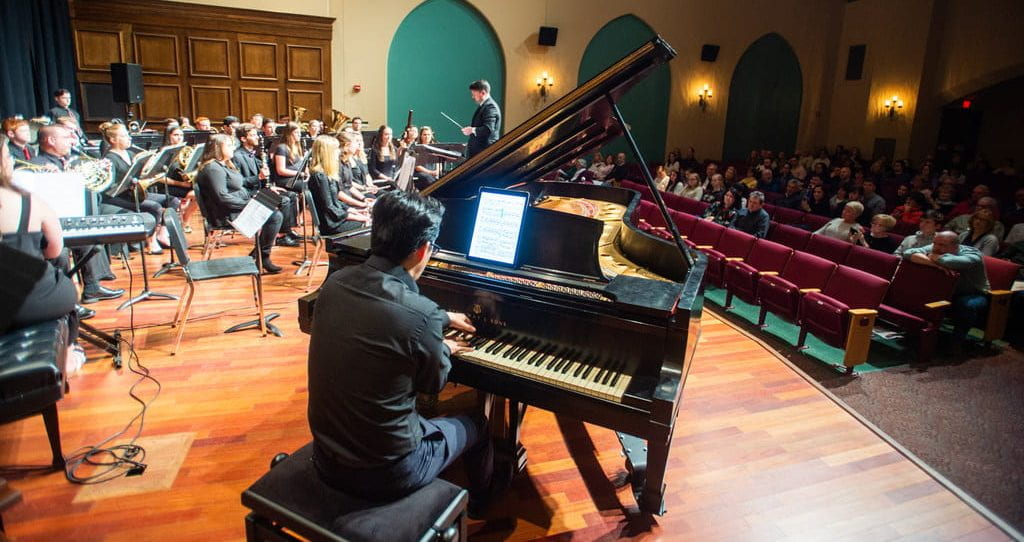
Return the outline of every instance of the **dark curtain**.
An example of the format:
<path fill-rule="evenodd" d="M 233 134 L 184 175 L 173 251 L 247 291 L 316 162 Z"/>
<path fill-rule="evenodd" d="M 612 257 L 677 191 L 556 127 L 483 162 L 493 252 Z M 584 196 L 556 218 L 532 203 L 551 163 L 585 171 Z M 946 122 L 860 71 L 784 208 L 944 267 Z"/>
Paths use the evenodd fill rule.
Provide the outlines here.
<path fill-rule="evenodd" d="M 45 114 L 54 104 L 51 96 L 56 89 L 65 88 L 71 91 L 73 109 L 78 103 L 76 72 L 68 0 L 0 0 L 0 81 L 0 119 L 19 114 L 27 118 Z"/>

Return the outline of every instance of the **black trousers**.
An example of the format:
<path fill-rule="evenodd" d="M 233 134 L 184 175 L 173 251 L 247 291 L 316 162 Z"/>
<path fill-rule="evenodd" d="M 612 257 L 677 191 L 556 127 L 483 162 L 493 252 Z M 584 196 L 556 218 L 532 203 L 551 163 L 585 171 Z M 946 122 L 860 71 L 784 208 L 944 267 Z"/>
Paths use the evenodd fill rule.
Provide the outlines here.
<path fill-rule="evenodd" d="M 180 199 L 173 196 L 167 196 L 163 194 L 147 193 L 145 199 L 139 200 L 138 207 L 139 212 L 147 213 L 153 216 L 157 224 L 163 224 L 163 209 L 170 208 L 178 209 L 180 206 Z M 132 212 L 136 212 L 136 203 L 134 198 L 127 192 L 115 197 L 104 196 L 102 203 L 114 206 Z"/>

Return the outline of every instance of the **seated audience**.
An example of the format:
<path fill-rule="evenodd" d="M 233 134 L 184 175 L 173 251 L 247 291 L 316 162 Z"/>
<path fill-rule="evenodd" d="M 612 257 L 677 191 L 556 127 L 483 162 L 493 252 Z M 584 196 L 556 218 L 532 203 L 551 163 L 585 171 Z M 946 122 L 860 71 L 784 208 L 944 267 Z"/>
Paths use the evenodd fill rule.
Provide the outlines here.
<path fill-rule="evenodd" d="M 704 190 L 701 201 L 710 204 L 721 201 L 726 191 L 723 174 L 716 174 L 711 177 L 711 180 L 708 185 Z"/>
<path fill-rule="evenodd" d="M 805 194 L 803 190 L 801 182 L 792 177 L 786 182 L 784 196 L 773 203 L 778 207 L 781 207 L 798 210 L 806 200 Z"/>
<path fill-rule="evenodd" d="M 746 208 L 740 209 L 734 217 L 730 227 L 755 236 L 759 238 L 766 238 L 770 222 L 770 218 L 767 212 L 763 209 L 764 199 L 764 194 L 759 191 L 752 191 L 747 199 L 747 204 Z"/>
<path fill-rule="evenodd" d="M 1013 202 L 1006 207 L 1001 214 L 1002 221 L 1007 225 L 1012 226 L 1020 223 L 1024 223 L 1024 188 L 1018 188 L 1015 192 Z"/>
<path fill-rule="evenodd" d="M 744 178 L 739 181 L 739 183 L 745 186 L 749 190 L 753 190 L 757 189 L 758 184 L 758 180 L 754 175 L 754 168 L 748 168 L 744 177 Z"/>
<path fill-rule="evenodd" d="M 843 186 L 839 186 L 829 200 L 830 213 L 827 216 L 839 217 L 842 213 L 846 205 L 849 201 L 848 191 L 848 187 Z"/>
<path fill-rule="evenodd" d="M 958 202 L 952 210 L 947 215 L 947 219 L 953 219 L 962 215 L 969 215 L 973 213 L 981 199 L 991 196 L 989 187 L 983 184 L 979 184 L 972 189 L 970 195 L 966 200 Z"/>
<path fill-rule="evenodd" d="M 846 203 L 842 210 L 841 217 L 833 219 L 814 232 L 815 234 L 828 236 L 843 241 L 850 241 L 853 231 L 862 231 L 858 223 L 858 219 L 864 210 L 863 205 L 859 202 L 855 201 L 851 201 Z"/>
<path fill-rule="evenodd" d="M 730 188 L 738 181 L 737 176 L 737 171 L 734 166 L 730 165 L 725 169 L 723 181 L 726 188 Z"/>
<path fill-rule="evenodd" d="M 806 212 L 821 216 L 832 216 L 829 200 L 824 186 L 819 184 L 811 188 L 807 197 L 801 201 L 800 208 Z"/>
<path fill-rule="evenodd" d="M 896 207 L 893 211 L 892 215 L 900 222 L 917 225 L 919 223 L 924 213 L 930 209 L 926 198 L 924 194 L 920 192 L 912 192 L 906 196 L 904 204 Z"/>
<path fill-rule="evenodd" d="M 953 209 L 958 204 L 955 200 L 955 188 L 950 179 L 949 183 L 940 184 L 937 189 L 933 192 L 930 202 L 931 207 L 945 215 Z"/>
<path fill-rule="evenodd" d="M 958 236 L 954 232 L 944 231 L 936 234 L 932 244 L 924 247 L 909 249 L 903 253 L 903 258 L 913 262 L 959 273 L 952 301 L 953 305 L 947 313 L 953 321 L 952 339 L 954 351 L 960 349 L 971 327 L 980 323 L 987 313 L 988 305 L 988 298 L 985 294 L 990 288 L 985 269 L 982 252 L 973 247 L 960 245 Z"/>
<path fill-rule="evenodd" d="M 996 221 L 994 225 L 991 233 L 1001 240 L 1005 234 L 1005 228 L 1002 223 L 998 221 L 998 206 L 996 200 L 991 197 L 986 196 L 979 199 L 978 200 L 971 214 L 961 215 L 947 222 L 946 229 L 953 231 L 959 234 L 964 232 L 971 228 L 971 223 L 973 215 L 980 210 L 988 210 Z"/>
<path fill-rule="evenodd" d="M 657 165 L 653 176 L 656 189 L 663 192 L 667 191 L 669 187 L 670 177 L 664 165 Z"/>
<path fill-rule="evenodd" d="M 680 171 L 693 170 L 699 167 L 700 163 L 695 157 L 695 148 L 690 145 L 680 161 Z"/>
<path fill-rule="evenodd" d="M 596 160 L 589 168 L 591 172 L 593 172 L 595 180 L 604 182 L 615 166 L 614 156 L 610 155 L 604 157 L 603 160 Z M 599 156 L 599 152 L 595 154 Z"/>
<path fill-rule="evenodd" d="M 890 215 L 886 214 L 879 214 L 873 217 L 870 226 L 869 232 L 866 236 L 860 228 L 851 230 L 850 242 L 887 253 L 892 253 L 898 245 L 888 233 L 896 223 L 896 219 Z"/>
<path fill-rule="evenodd" d="M 907 236 L 896 249 L 894 252 L 897 255 L 901 255 L 907 250 L 911 248 L 919 248 L 931 244 L 938 229 L 942 222 L 942 215 L 938 211 L 930 210 L 923 214 L 918 224 L 919 229 L 915 234 Z"/>
<path fill-rule="evenodd" d="M 700 185 L 700 179 L 698 173 L 691 172 L 686 174 L 685 183 L 678 183 L 673 192 L 681 196 L 693 199 L 700 200 L 703 195 L 703 189 Z"/>
<path fill-rule="evenodd" d="M 757 185 L 757 189 L 762 191 L 775 192 L 779 192 L 779 186 L 778 182 L 774 177 L 774 173 L 772 169 L 765 167 L 760 170 L 760 177 Z"/>
<path fill-rule="evenodd" d="M 738 189 L 733 188 L 725 192 L 721 201 L 715 201 L 706 209 L 702 216 L 705 219 L 727 227 L 731 225 L 736 214 L 742 208 L 742 195 Z"/>
<path fill-rule="evenodd" d="M 887 205 L 885 199 L 876 192 L 877 186 L 874 180 L 865 179 L 861 188 L 861 196 L 860 200 L 864 208 L 864 212 L 860 218 L 861 225 L 869 225 L 871 219 L 877 214 L 881 214 L 887 212 Z"/>
<path fill-rule="evenodd" d="M 670 172 L 675 171 L 679 173 L 681 166 L 678 149 L 674 149 L 668 153 L 665 162 L 665 167 L 666 171 Z"/>
<path fill-rule="evenodd" d="M 616 182 L 624 180 L 627 180 L 628 173 L 627 168 L 626 156 L 624 152 L 620 152 L 615 155 L 613 168 L 606 178 L 606 182 Z"/>
<path fill-rule="evenodd" d="M 962 246 L 970 246 L 976 248 L 983 254 L 989 256 L 994 256 L 998 250 L 1000 245 L 1000 239 L 993 232 L 995 223 L 997 223 L 991 210 L 984 208 L 979 208 L 970 218 L 970 227 L 959 235 L 959 241 Z"/>

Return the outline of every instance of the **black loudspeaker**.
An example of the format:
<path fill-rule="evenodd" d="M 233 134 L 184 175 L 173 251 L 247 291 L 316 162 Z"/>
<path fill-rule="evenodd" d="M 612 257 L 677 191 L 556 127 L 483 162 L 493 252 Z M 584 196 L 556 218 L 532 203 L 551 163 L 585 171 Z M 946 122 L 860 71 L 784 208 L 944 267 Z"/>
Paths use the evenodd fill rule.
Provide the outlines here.
<path fill-rule="evenodd" d="M 112 93 L 114 101 L 118 103 L 129 104 L 135 104 L 144 102 L 144 92 L 141 65 L 128 63 L 113 63 L 110 65 L 111 77 Z"/>
<path fill-rule="evenodd" d="M 712 62 L 716 61 L 719 52 L 720 46 L 712 44 L 703 44 L 701 51 L 701 61 Z"/>
<path fill-rule="evenodd" d="M 866 45 L 852 45 L 849 49 L 847 66 L 845 80 L 861 80 L 863 73 L 863 67 L 866 55 Z"/>
<path fill-rule="evenodd" d="M 557 27 L 552 27 L 542 26 L 539 28 L 538 39 L 538 44 L 544 46 L 555 46 L 557 41 L 558 29 Z"/>

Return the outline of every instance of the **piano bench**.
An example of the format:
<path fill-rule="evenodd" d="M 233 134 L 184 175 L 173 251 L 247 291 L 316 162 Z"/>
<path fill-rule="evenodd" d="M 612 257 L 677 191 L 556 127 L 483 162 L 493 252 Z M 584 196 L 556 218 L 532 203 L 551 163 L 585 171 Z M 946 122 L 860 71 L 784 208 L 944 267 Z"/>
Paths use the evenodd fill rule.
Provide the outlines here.
<path fill-rule="evenodd" d="M 43 416 L 52 455 L 52 467 L 63 468 L 65 463 L 61 448 L 58 417 L 56 404 L 64 395 L 67 390 L 65 363 L 69 329 L 66 317 L 7 332 L 0 337 L 0 425 L 38 414 Z"/>
<path fill-rule="evenodd" d="M 289 456 L 273 464 L 271 470 L 242 493 L 241 503 L 252 511 L 246 518 L 246 541 L 251 542 L 274 542 L 306 539 L 312 541 L 447 541 L 464 540 L 468 492 L 446 481 L 438 479 L 404 498 L 388 503 L 371 502 L 351 496 L 325 484 L 319 477 L 312 462 L 312 442 Z"/>

